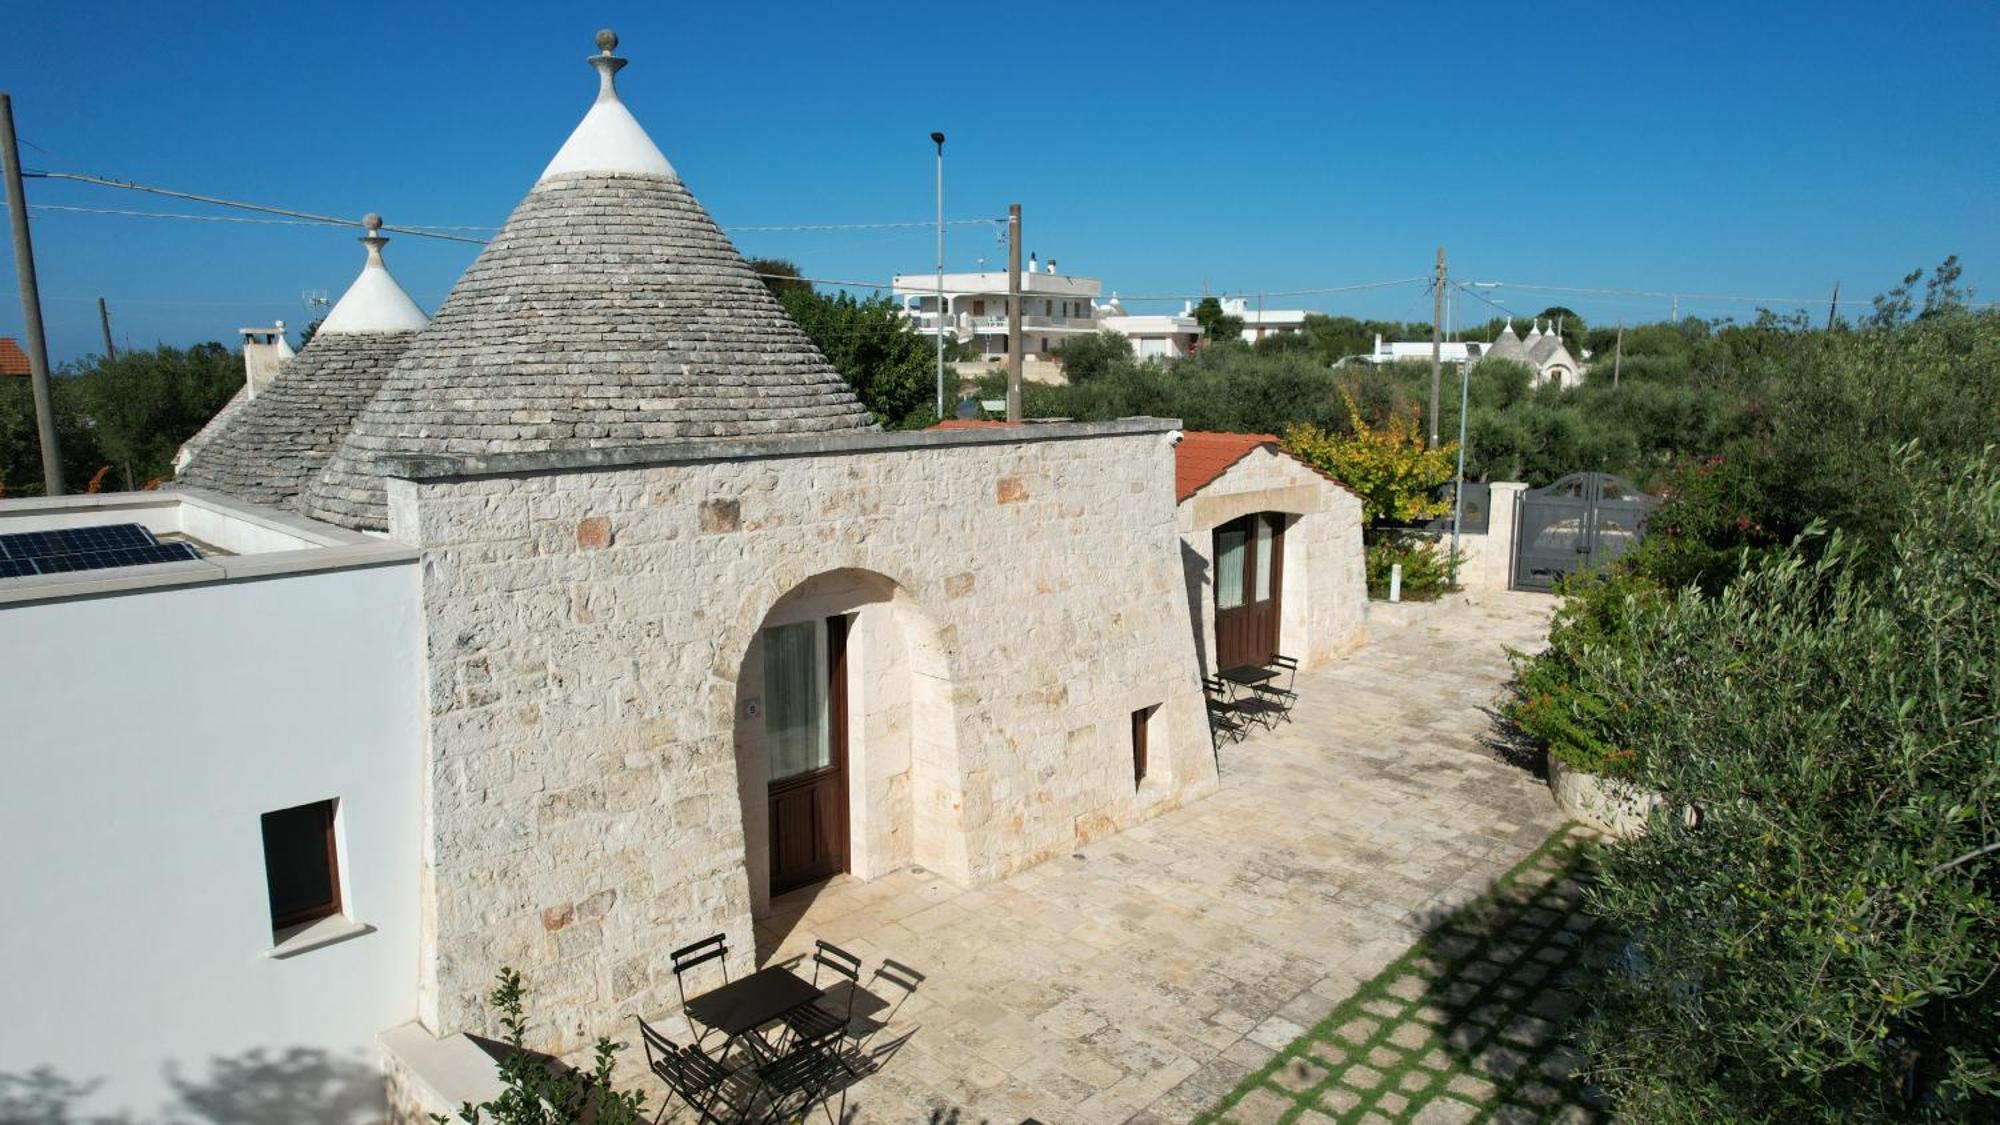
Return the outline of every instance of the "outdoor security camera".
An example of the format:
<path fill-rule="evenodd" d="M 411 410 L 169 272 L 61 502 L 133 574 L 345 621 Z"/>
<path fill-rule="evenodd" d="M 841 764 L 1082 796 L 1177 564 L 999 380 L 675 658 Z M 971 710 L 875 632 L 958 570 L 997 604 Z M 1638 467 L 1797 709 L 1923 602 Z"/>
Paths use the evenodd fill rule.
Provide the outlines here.
<path fill-rule="evenodd" d="M 1169 444 L 1176 446 L 1184 441 L 1185 436 L 1182 430 L 1177 430 L 1169 431 L 1166 436 Z"/>

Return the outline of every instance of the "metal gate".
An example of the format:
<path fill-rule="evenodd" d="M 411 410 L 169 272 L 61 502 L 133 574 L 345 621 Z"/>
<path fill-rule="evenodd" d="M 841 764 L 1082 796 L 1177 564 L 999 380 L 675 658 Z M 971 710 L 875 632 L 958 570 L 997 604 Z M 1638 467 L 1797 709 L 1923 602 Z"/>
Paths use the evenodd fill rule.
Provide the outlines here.
<path fill-rule="evenodd" d="M 1589 472 L 1569 475 L 1544 488 L 1527 491 L 1520 496 L 1516 522 L 1516 552 L 1513 587 L 1522 590 L 1550 591 L 1560 577 L 1595 567 L 1632 549 L 1642 538 L 1644 515 L 1658 502 L 1621 478 L 1609 474 Z"/>

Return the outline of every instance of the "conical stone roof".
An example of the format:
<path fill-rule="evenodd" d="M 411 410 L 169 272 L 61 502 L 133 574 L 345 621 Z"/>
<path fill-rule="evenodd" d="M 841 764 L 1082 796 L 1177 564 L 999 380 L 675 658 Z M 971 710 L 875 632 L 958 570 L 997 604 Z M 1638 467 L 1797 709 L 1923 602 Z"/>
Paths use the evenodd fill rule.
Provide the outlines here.
<path fill-rule="evenodd" d="M 1515 333 L 1510 321 L 1484 353 L 1481 360 L 1504 360 L 1532 366 L 1527 347 Z"/>
<path fill-rule="evenodd" d="M 611 77 L 624 62 L 609 55 L 616 39 L 601 33 L 603 54 L 591 60 L 603 76 L 598 103 L 395 367 L 305 498 L 306 513 L 354 528 L 386 529 L 382 458 L 402 455 L 553 451 L 695 439 L 764 437 L 874 428 L 873 419 L 854 393 L 783 309 L 617 100 Z"/>
<path fill-rule="evenodd" d="M 300 353 L 287 360 L 271 383 L 237 410 L 176 476 L 175 485 L 209 488 L 255 503 L 295 506 L 299 493 L 319 473 L 352 428 L 355 419 L 426 322 L 421 311 L 389 274 L 380 251 L 389 240 L 379 234 L 381 219 L 372 214 L 364 219 L 368 257 L 363 269 Z"/>

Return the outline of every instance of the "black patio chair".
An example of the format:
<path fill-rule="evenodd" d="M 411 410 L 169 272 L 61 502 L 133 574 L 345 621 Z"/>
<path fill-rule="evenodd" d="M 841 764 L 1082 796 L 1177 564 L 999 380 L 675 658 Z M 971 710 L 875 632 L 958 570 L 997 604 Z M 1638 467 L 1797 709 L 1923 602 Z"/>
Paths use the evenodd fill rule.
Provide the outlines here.
<path fill-rule="evenodd" d="M 1229 732 L 1237 742 L 1247 736 L 1249 723 L 1256 722 L 1270 729 L 1284 709 L 1279 703 L 1252 692 L 1246 695 L 1233 693 L 1229 686 L 1217 677 L 1209 677 L 1203 681 L 1212 726 Z"/>
<path fill-rule="evenodd" d="M 718 933 L 673 951 L 670 958 L 682 1006 L 685 1011 L 689 996 L 686 985 L 687 977 L 701 966 L 713 962 L 722 979 L 722 984 L 729 983 L 727 964 L 727 948 L 724 934 Z M 714 1029 L 703 1025 L 696 1034 L 696 1047 L 700 1048 Z M 710 990 L 699 989 L 697 995 Z M 691 1026 L 696 1022 L 690 1015 Z"/>
<path fill-rule="evenodd" d="M 771 1121 L 795 1121 L 803 1118 L 813 1102 L 818 1102 L 833 1122 L 833 1111 L 824 1104 L 829 1095 L 842 1086 L 843 1079 L 852 1073 L 836 1053 L 814 1043 L 800 1043 L 782 1055 L 758 1066 L 754 1072 L 763 1089 Z"/>
<path fill-rule="evenodd" d="M 1251 690 L 1260 698 L 1276 704 L 1282 709 L 1278 715 L 1286 721 L 1291 721 L 1291 710 L 1299 698 L 1295 689 L 1298 661 L 1294 658 L 1279 653 L 1264 667 L 1284 675 L 1285 685 L 1279 686 L 1277 677 L 1251 686 Z"/>
<path fill-rule="evenodd" d="M 641 1018 L 636 1017 L 649 1070 L 695 1112 L 701 1125 L 736 1125 L 740 1122 L 760 1119 L 756 1103 L 757 1091 L 746 1087 L 734 1074 L 693 1047 L 677 1044 Z M 671 1099 L 663 1099 L 656 1124 L 672 1106 Z"/>
<path fill-rule="evenodd" d="M 812 984 L 819 989 L 822 970 L 846 982 L 844 1004 L 836 1000 L 829 1006 L 830 993 L 814 1003 L 787 1014 L 783 1020 L 791 1032 L 791 1046 L 808 1045 L 822 1046 L 846 1037 L 852 1023 L 855 998 L 859 988 L 861 960 L 823 940 L 818 940 L 812 960 L 814 964 Z"/>

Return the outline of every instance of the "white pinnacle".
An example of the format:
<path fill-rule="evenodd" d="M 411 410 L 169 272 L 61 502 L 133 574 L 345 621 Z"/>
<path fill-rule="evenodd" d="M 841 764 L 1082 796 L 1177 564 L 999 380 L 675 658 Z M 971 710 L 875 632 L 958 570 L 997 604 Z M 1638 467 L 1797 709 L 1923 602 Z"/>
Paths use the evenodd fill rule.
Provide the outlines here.
<path fill-rule="evenodd" d="M 362 271 L 320 324 L 318 334 L 332 335 L 400 332 L 421 330 L 429 322 L 422 311 L 388 272 L 380 250 L 390 240 L 378 233 L 383 223 L 378 214 L 370 213 L 363 218 L 363 225 L 369 232 L 361 240 L 367 247 L 367 258 Z"/>
<path fill-rule="evenodd" d="M 596 41 L 601 53 L 587 61 L 600 72 L 600 86 L 596 101 L 544 170 L 537 183 L 566 173 L 609 172 L 677 177 L 670 163 L 618 97 L 615 85 L 615 74 L 627 61 L 612 54 L 619 39 L 608 29 L 599 32 Z"/>

